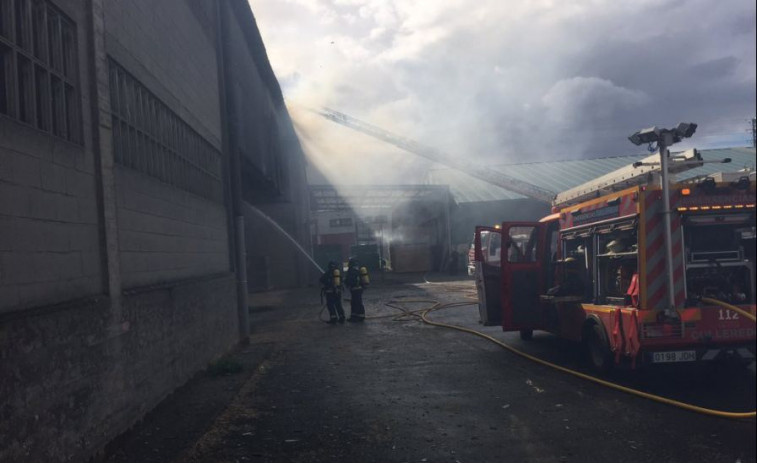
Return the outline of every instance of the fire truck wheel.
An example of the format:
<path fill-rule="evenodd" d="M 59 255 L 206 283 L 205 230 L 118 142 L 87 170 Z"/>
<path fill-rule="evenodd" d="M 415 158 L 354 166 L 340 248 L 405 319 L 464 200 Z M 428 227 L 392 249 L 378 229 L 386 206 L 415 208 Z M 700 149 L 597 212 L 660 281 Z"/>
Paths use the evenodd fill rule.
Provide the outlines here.
<path fill-rule="evenodd" d="M 520 332 L 520 338 L 525 341 L 529 341 L 532 340 L 533 336 L 533 330 L 531 329 L 521 329 Z"/>
<path fill-rule="evenodd" d="M 606 372 L 610 370 L 613 364 L 612 359 L 612 355 L 603 329 L 600 325 L 595 323 L 588 329 L 587 338 L 587 347 L 589 359 L 592 367 L 599 372 Z"/>

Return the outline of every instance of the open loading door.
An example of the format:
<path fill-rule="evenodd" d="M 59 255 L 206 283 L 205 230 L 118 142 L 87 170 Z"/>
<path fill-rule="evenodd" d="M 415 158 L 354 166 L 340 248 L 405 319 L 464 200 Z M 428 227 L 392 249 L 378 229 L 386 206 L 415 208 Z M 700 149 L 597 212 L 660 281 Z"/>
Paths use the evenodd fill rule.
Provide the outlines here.
<path fill-rule="evenodd" d="M 546 251 L 544 247 L 546 226 L 542 223 L 510 222 L 504 222 L 500 230 L 503 246 L 501 268 L 501 277 L 502 325 L 504 331 L 530 330 L 543 328 L 541 304 L 539 295 L 544 293 L 545 275 L 542 263 Z"/>
<path fill-rule="evenodd" d="M 502 273 L 501 260 L 502 236 L 500 230 L 492 227 L 476 227 L 474 240 L 475 270 L 476 287 L 478 295 L 480 322 L 487 326 L 500 325 L 502 321 L 501 289 Z"/>

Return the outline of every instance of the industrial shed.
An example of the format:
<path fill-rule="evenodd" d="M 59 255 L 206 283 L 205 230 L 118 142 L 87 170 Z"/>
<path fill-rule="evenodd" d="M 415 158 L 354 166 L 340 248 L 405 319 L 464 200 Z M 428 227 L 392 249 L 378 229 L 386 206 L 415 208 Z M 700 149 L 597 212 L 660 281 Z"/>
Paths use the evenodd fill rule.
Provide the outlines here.
<path fill-rule="evenodd" d="M 348 186 L 312 185 L 310 189 L 312 236 L 315 259 L 323 266 L 328 260 L 345 261 L 349 255 L 363 255 L 360 262 L 378 268 L 380 262 L 397 272 L 422 272 L 439 269 L 449 254 L 449 218 L 452 205 L 448 187 L 440 185 L 386 185 Z M 368 255 L 376 255 L 372 260 Z"/>

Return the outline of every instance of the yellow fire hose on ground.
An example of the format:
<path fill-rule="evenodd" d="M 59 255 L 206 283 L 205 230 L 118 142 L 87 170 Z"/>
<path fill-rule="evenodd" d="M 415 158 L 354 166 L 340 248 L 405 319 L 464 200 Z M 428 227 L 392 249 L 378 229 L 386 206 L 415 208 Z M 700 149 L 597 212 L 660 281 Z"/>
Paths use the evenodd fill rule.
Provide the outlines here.
<path fill-rule="evenodd" d="M 417 318 L 430 325 L 457 330 L 478 336 L 488 340 L 517 355 L 540 364 L 588 381 L 629 394 L 679 408 L 706 415 L 732 419 L 740 419 L 755 418 L 757 411 L 745 412 L 731 412 L 711 409 L 671 399 L 624 386 L 589 375 L 546 361 L 521 351 L 487 334 L 465 327 L 430 320 L 428 316 L 431 312 L 447 308 L 471 305 L 476 303 L 474 301 L 445 303 L 429 299 L 407 299 L 399 300 L 395 299 L 385 304 L 403 313 L 398 317 L 394 315 L 369 317 L 374 319 L 391 317 L 395 320 L 407 320 L 413 318 Z M 702 298 L 703 302 L 719 306 L 738 313 L 755 322 L 755 316 L 739 308 L 721 301 L 709 298 Z M 434 305 L 415 310 L 409 310 L 402 306 L 403 303 L 427 303 Z"/>

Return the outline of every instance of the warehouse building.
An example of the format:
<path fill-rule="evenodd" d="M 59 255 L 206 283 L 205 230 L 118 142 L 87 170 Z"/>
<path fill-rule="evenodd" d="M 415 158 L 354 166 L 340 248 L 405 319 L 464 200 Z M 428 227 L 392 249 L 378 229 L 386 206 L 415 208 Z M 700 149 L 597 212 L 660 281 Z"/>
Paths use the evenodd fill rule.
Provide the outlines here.
<path fill-rule="evenodd" d="M 441 269 L 450 252 L 450 211 L 454 206 L 448 187 L 441 185 L 367 185 L 363 186 L 345 185 L 312 185 L 310 189 L 311 221 L 311 231 L 315 259 L 323 267 L 328 261 L 345 262 L 351 256 L 359 257 L 361 263 L 374 270 L 383 269 L 399 272 L 425 272 Z"/>
<path fill-rule="evenodd" d="M 0 0 L 0 359 L 0 461 L 77 461 L 89 458 L 207 364 L 246 338 L 246 287 L 288 287 L 306 282 L 305 262 L 280 238 L 260 239 L 265 230 L 250 205 L 281 222 L 286 231 L 309 247 L 307 192 L 303 157 L 248 3 L 242 0 L 211 2 L 201 0 Z M 256 270 L 246 284 L 241 271 L 245 249 Z"/>

